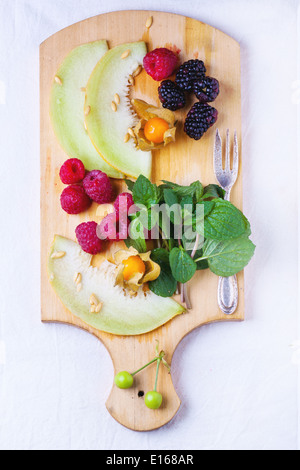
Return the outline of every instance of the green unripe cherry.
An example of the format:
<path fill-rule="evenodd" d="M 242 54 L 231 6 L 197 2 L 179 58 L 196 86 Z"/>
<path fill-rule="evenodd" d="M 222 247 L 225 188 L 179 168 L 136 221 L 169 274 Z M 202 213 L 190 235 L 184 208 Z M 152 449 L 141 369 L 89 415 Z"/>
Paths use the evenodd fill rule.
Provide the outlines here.
<path fill-rule="evenodd" d="M 128 372 L 127 371 L 123 371 L 123 372 L 118 373 L 115 377 L 114 381 L 116 386 L 121 389 L 128 389 L 132 387 L 133 383 L 134 380 L 132 375 Z"/>
<path fill-rule="evenodd" d="M 151 391 L 147 393 L 145 397 L 145 403 L 148 408 L 153 409 L 158 409 L 161 407 L 163 399 L 161 394 L 155 391 Z"/>

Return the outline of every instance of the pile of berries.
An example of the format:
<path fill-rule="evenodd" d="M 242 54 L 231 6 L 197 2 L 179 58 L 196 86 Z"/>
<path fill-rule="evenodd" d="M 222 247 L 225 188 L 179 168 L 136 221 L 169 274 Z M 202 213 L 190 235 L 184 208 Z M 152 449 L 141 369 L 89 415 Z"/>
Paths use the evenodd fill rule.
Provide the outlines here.
<path fill-rule="evenodd" d="M 198 141 L 208 129 L 217 121 L 218 115 L 218 111 L 207 103 L 213 102 L 219 94 L 219 83 L 217 79 L 206 76 L 206 68 L 203 62 L 198 59 L 190 60 L 182 64 L 176 72 L 175 81 L 168 79 L 175 71 L 178 61 L 178 55 L 167 49 L 156 49 L 145 56 L 144 65 L 146 72 L 156 80 L 163 80 L 158 89 L 159 98 L 163 107 L 174 111 L 186 107 L 186 93 L 192 93 L 197 97 L 198 101 L 191 109 L 186 118 L 184 129 L 188 136 Z"/>
<path fill-rule="evenodd" d="M 115 199 L 115 193 L 111 181 L 107 175 L 99 170 L 94 170 L 87 173 L 84 166 L 80 159 L 73 158 L 66 161 L 60 169 L 60 177 L 63 184 L 68 185 L 62 192 L 60 200 L 62 209 L 69 214 L 79 214 L 87 210 L 91 205 L 93 201 L 99 204 L 109 204 L 115 200 L 114 206 L 114 212 L 106 216 L 100 225 L 95 222 L 89 222 L 80 224 L 76 229 L 76 236 L 79 244 L 84 251 L 93 255 L 100 253 L 103 249 L 103 240 L 115 241 L 128 239 L 129 220 L 128 216 L 131 207 L 134 203 L 131 194 L 125 193 L 120 195 Z"/>
<path fill-rule="evenodd" d="M 80 159 L 73 158 L 66 161 L 60 169 L 60 176 L 62 183 L 68 185 L 61 194 L 61 205 L 64 211 L 70 214 L 78 214 L 88 209 L 93 201 L 99 204 L 111 203 L 114 199 L 114 191 L 109 177 L 104 173 L 99 170 L 95 170 L 87 173 L 84 166 Z"/>
<path fill-rule="evenodd" d="M 184 126 L 184 130 L 188 136 L 198 141 L 208 129 L 217 121 L 218 113 L 216 109 L 207 104 L 215 100 L 219 94 L 219 82 L 214 78 L 206 76 L 206 69 L 203 61 L 197 59 L 186 62 L 180 66 L 176 74 L 172 89 L 168 80 L 163 82 L 159 88 L 159 97 L 164 107 L 174 110 L 181 108 L 182 100 L 181 96 L 185 93 L 194 93 L 198 100 L 192 107 L 187 116 Z M 168 95 L 166 97 L 166 90 L 170 90 Z"/>

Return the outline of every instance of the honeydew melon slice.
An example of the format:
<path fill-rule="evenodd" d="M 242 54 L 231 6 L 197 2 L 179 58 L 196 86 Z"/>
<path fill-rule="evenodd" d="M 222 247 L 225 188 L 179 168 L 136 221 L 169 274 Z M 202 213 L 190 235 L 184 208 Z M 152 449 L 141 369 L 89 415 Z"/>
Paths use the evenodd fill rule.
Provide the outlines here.
<path fill-rule="evenodd" d="M 117 335 L 127 336 L 143 334 L 156 329 L 184 311 L 183 307 L 171 298 L 162 298 L 149 291 L 145 297 L 144 292 L 139 292 L 137 297 L 125 296 L 122 287 L 115 285 L 115 274 L 116 266 L 106 261 L 102 264 L 100 268 L 91 266 L 92 256 L 83 252 L 78 244 L 64 237 L 56 236 L 52 246 L 48 262 L 48 271 L 52 286 L 62 302 L 71 313 L 98 330 Z M 99 314 L 91 313 L 90 299 L 92 294 L 104 304 Z M 74 278 L 75 273 L 80 273 L 82 277 L 82 289 L 78 293 Z M 53 259 L 53 253 L 65 253 L 64 257 L 57 259 Z"/>
<path fill-rule="evenodd" d="M 74 49 L 65 59 L 57 72 L 51 88 L 50 107 L 50 113 L 55 133 L 60 144 L 69 157 L 78 158 L 83 162 L 87 170 L 99 169 L 114 178 L 122 178 L 123 175 L 105 162 L 96 150 L 91 141 L 85 128 L 84 117 L 85 87 L 92 72 L 96 65 L 102 57 L 108 50 L 108 46 L 106 40 L 102 40 L 91 43 L 85 44 Z"/>
<path fill-rule="evenodd" d="M 142 63 L 147 50 L 145 42 L 137 42 L 124 44 L 109 50 L 94 69 L 87 86 L 86 99 L 86 109 L 90 109 L 86 122 L 90 138 L 97 150 L 110 165 L 129 176 L 136 178 L 141 174 L 149 178 L 151 177 L 152 154 L 137 149 L 132 139 L 125 143 L 124 138 L 128 132 L 128 128 L 132 128 L 138 121 L 129 101 L 129 86 L 128 79 Z M 119 94 L 120 102 L 115 113 L 112 109 L 115 94 Z M 122 54 L 127 51 L 131 51 L 126 58 L 122 59 Z"/>

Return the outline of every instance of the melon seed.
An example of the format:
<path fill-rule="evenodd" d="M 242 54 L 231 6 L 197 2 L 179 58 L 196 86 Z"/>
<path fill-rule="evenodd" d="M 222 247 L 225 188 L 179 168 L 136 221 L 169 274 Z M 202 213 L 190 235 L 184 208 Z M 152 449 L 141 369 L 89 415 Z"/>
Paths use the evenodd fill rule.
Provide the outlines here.
<path fill-rule="evenodd" d="M 56 76 L 55 77 L 55 82 L 60 85 L 64 84 L 63 83 L 60 77 Z"/>
<path fill-rule="evenodd" d="M 121 54 L 121 59 L 125 59 L 130 55 L 131 51 L 129 50 L 125 50 L 127 51 L 123 52 L 122 56 Z"/>
<path fill-rule="evenodd" d="M 99 302 L 98 301 L 97 296 L 96 298 L 95 294 L 92 294 L 90 298 L 90 304 L 93 305 L 97 306 Z"/>
<path fill-rule="evenodd" d="M 140 64 L 137 69 L 134 71 L 133 76 L 134 77 L 138 76 L 140 74 L 142 70 L 142 66 Z"/>
<path fill-rule="evenodd" d="M 52 259 L 59 259 L 63 258 L 66 254 L 66 252 L 54 252 L 51 256 Z"/>
<path fill-rule="evenodd" d="M 132 137 L 134 138 L 135 136 L 134 132 L 132 128 L 128 128 L 128 134 Z"/>
<path fill-rule="evenodd" d="M 96 306 L 95 311 L 95 313 L 100 313 L 101 309 L 102 310 L 103 305 L 104 304 L 100 303 Z"/>
<path fill-rule="evenodd" d="M 80 273 L 76 273 L 74 277 L 74 283 L 77 285 L 81 283 L 82 279 L 82 275 Z"/>
<path fill-rule="evenodd" d="M 147 20 L 145 25 L 147 29 L 148 27 L 148 29 L 152 26 L 153 22 L 153 18 L 151 15 Z"/>

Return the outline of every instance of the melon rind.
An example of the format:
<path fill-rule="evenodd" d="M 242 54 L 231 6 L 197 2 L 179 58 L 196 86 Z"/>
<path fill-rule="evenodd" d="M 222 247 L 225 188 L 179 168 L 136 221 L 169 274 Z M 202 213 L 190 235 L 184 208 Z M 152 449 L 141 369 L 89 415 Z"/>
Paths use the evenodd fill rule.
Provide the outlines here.
<path fill-rule="evenodd" d="M 117 335 L 127 336 L 140 335 L 151 331 L 170 321 L 174 317 L 184 312 L 184 308 L 173 299 L 160 297 L 149 291 L 145 297 L 144 292 L 139 292 L 137 297 L 131 297 L 128 293 L 125 297 L 123 289 L 119 286 L 115 286 L 115 274 L 116 266 L 106 261 L 98 268 L 91 265 L 92 256 L 82 251 L 79 245 L 71 240 L 60 236 L 56 236 L 51 249 L 48 262 L 48 272 L 51 283 L 58 296 L 67 309 L 74 315 L 90 326 L 98 330 Z M 91 313 L 90 298 L 93 293 L 99 301 L 103 302 L 103 308 L 99 314 Z M 82 277 L 82 289 L 78 293 L 74 278 L 75 273 L 80 273 Z M 55 252 L 66 252 L 65 257 L 58 259 L 52 259 L 51 255 Z"/>
<path fill-rule="evenodd" d="M 123 44 L 109 50 L 97 65 L 94 70 L 87 85 L 86 104 L 91 110 L 85 121 L 87 126 L 89 135 L 96 149 L 107 162 L 115 168 L 129 176 L 136 178 L 141 174 L 151 179 L 152 156 L 151 152 L 145 152 L 137 149 L 132 138 L 126 144 L 124 140 L 129 128 L 134 127 L 139 121 L 131 106 L 129 98 L 129 76 L 133 74 L 139 66 L 143 64 L 143 59 L 147 52 L 146 44 L 141 42 Z M 112 109 L 115 94 L 119 94 L 121 101 L 115 113 Z M 121 59 L 122 54 L 127 50 L 131 51 L 127 58 Z"/>
<path fill-rule="evenodd" d="M 103 171 L 110 177 L 120 179 L 124 176 L 105 161 L 96 150 L 91 141 L 85 128 L 84 121 L 84 117 L 85 89 L 91 74 L 98 62 L 108 50 L 108 46 L 106 40 L 102 40 L 82 45 L 72 50 L 69 55 L 65 58 L 55 75 L 61 80 L 61 84 L 54 80 L 51 88 L 50 105 L 50 114 L 55 134 L 61 146 L 68 156 L 74 158 L 79 158 L 83 163 L 88 171 L 97 169 Z"/>

